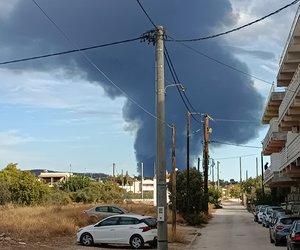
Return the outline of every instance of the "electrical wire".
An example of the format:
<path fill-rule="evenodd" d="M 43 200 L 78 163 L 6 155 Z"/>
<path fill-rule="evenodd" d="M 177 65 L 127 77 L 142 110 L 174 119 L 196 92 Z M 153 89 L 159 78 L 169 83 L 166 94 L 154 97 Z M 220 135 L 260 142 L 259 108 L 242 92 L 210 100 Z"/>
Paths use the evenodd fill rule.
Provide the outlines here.
<path fill-rule="evenodd" d="M 160 122 L 164 123 L 170 128 L 172 128 L 172 126 L 167 123 L 167 122 L 160 119 L 149 111 L 143 107 L 136 101 L 132 98 L 122 89 L 109 78 L 93 61 L 81 50 L 78 47 L 68 36 L 55 22 L 38 4 L 36 1 L 37 0 L 32 0 L 35 5 L 39 8 L 46 17 L 60 32 L 67 40 L 67 41 L 75 47 L 77 47 L 77 49 L 81 54 L 87 61 L 90 64 L 101 74 L 107 79 L 110 84 L 111 84 L 127 97 L 130 101 L 146 113 L 155 119 L 160 121 Z"/>
<path fill-rule="evenodd" d="M 245 145 L 232 143 L 222 142 L 214 140 L 211 140 L 210 143 L 214 143 L 227 145 L 240 147 L 253 148 L 261 149 L 263 147 L 259 146 L 261 147 L 255 146 Z"/>
<path fill-rule="evenodd" d="M 140 7 L 144 13 L 147 17 L 148 19 L 157 30 L 157 26 L 156 25 L 146 11 L 142 5 L 139 0 L 137 0 L 137 2 Z"/>
<path fill-rule="evenodd" d="M 247 123 L 251 122 L 252 123 L 259 123 L 262 121 L 258 120 L 242 120 L 228 119 L 224 119 L 214 118 L 214 121 L 219 122 L 234 122 Z"/>
<path fill-rule="evenodd" d="M 196 111 L 186 95 L 184 91 L 182 95 L 182 93 L 178 85 L 180 83 L 179 79 L 172 62 L 166 47 L 165 48 L 165 56 L 168 67 L 171 73 L 172 77 L 174 81 L 177 85 L 176 86 L 182 100 L 187 110 L 191 115 L 194 120 L 199 123 L 203 123 L 201 121 L 197 120 L 193 113 L 200 113 Z M 187 101 L 190 106 L 195 112 L 191 112 L 189 106 L 188 108 Z"/>
<path fill-rule="evenodd" d="M 0 61 L 0 65 L 4 65 L 21 62 L 34 60 L 44 58 L 62 55 L 78 52 L 83 51 L 95 49 L 115 45 L 131 42 L 139 40 L 143 38 L 143 36 L 141 36 L 139 37 L 133 38 L 114 42 L 97 45 L 81 48 L 70 50 L 60 52 L 45 54 L 43 55 L 30 57 L 12 60 L 1 62 Z"/>
<path fill-rule="evenodd" d="M 192 47 L 188 45 L 183 42 L 178 42 L 178 43 L 199 55 L 217 63 L 230 69 L 239 73 L 243 74 L 247 76 L 255 79 L 268 84 L 270 85 L 274 84 L 272 82 L 265 80 L 261 78 L 248 73 L 244 71 L 234 67 L 230 65 L 212 57 Z"/>
<path fill-rule="evenodd" d="M 234 156 L 230 157 L 218 158 L 213 158 L 216 160 L 221 160 L 234 159 L 248 157 L 252 156 L 256 156 L 259 154 L 248 154 L 250 155 L 246 155 Z"/>
<path fill-rule="evenodd" d="M 213 35 L 196 38 L 188 39 L 181 39 L 169 40 L 167 41 L 184 42 L 190 42 L 201 41 L 210 39 L 222 36 L 242 29 L 246 27 L 250 26 L 259 22 L 282 11 L 287 8 L 294 5 L 300 1 L 300 0 L 294 0 L 294 1 L 262 17 L 243 25 L 236 28 L 234 28 L 230 30 L 216 34 Z"/>

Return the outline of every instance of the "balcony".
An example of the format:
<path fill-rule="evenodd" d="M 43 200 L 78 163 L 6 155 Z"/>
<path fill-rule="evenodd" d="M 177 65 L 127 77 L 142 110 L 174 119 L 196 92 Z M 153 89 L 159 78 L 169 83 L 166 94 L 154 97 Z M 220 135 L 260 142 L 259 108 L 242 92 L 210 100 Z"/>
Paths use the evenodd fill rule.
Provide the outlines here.
<path fill-rule="evenodd" d="M 288 133 L 286 147 L 281 151 L 280 155 L 281 162 L 280 173 L 284 174 L 284 175 L 289 177 L 294 180 L 299 179 L 300 179 L 300 134 L 298 133 Z"/>
<path fill-rule="evenodd" d="M 267 134 L 264 139 L 263 144 L 263 154 L 266 155 L 270 155 L 273 153 L 279 153 L 285 145 L 287 138 L 287 133 L 285 132 L 279 132 L 278 123 L 278 118 L 272 118 L 270 122 L 270 127 Z"/>
<path fill-rule="evenodd" d="M 300 62 L 300 22 L 299 18 L 300 12 L 300 7 L 299 7 L 296 14 L 289 34 L 280 62 L 280 69 L 277 78 L 277 86 L 280 87 L 287 87 L 291 82 L 293 76 Z"/>
<path fill-rule="evenodd" d="M 270 187 L 288 187 L 294 183 L 294 181 L 289 177 L 284 175 L 279 171 L 281 166 L 281 153 L 273 153 L 271 156 L 271 164 L 269 168 L 265 170 L 264 175 L 264 185 L 266 185 Z"/>
<path fill-rule="evenodd" d="M 300 67 L 298 67 L 287 90 L 282 102 L 279 108 L 279 117 L 278 121 L 279 131 L 291 131 L 298 132 L 299 127 L 300 115 Z"/>
<path fill-rule="evenodd" d="M 262 123 L 265 124 L 269 124 L 272 118 L 278 117 L 278 113 L 280 105 L 283 99 L 284 99 L 285 93 L 284 91 L 276 91 L 275 92 L 274 87 L 273 85 L 270 91 L 269 96 L 267 100 L 267 102 L 265 106 L 264 113 L 262 119 Z"/>

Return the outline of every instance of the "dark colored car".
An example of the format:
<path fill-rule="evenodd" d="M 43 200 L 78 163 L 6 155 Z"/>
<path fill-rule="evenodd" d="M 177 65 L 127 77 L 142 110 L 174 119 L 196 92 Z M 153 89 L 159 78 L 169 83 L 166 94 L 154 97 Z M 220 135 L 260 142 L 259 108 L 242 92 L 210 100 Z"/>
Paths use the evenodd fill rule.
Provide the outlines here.
<path fill-rule="evenodd" d="M 290 230 L 291 227 L 294 221 L 299 220 L 300 220 L 300 216 L 285 215 L 279 216 L 281 217 L 276 218 L 270 226 L 270 231 L 269 229 L 270 235 L 270 241 L 271 243 L 275 243 L 275 246 L 277 246 L 281 244 L 286 244 L 286 236 L 289 234 Z"/>
<path fill-rule="evenodd" d="M 295 220 L 292 225 L 290 229 L 289 233 L 286 237 L 287 245 L 287 249 L 290 250 L 299 250 L 300 248 L 300 220 Z"/>

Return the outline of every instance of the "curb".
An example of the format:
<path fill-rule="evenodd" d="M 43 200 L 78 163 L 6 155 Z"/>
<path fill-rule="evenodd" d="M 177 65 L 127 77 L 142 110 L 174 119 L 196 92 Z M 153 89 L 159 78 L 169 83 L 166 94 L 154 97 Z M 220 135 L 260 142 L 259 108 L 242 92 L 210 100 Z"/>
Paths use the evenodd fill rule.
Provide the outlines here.
<path fill-rule="evenodd" d="M 190 249 L 191 247 L 194 243 L 197 237 L 201 235 L 200 231 L 198 230 L 196 230 L 195 233 L 195 235 L 194 235 L 192 240 L 190 242 L 186 248 L 186 249 Z"/>

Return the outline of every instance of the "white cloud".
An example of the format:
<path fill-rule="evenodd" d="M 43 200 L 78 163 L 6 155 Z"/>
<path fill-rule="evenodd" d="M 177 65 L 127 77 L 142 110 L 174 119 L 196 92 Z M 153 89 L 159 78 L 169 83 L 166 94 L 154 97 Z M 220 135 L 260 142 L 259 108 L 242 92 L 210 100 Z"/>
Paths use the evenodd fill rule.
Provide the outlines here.
<path fill-rule="evenodd" d="M 16 130 L 7 130 L 9 131 L 4 131 L 0 132 L 0 146 L 14 146 L 24 144 L 28 142 L 33 141 L 33 138 L 27 135 L 22 134 L 20 131 Z"/>

